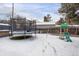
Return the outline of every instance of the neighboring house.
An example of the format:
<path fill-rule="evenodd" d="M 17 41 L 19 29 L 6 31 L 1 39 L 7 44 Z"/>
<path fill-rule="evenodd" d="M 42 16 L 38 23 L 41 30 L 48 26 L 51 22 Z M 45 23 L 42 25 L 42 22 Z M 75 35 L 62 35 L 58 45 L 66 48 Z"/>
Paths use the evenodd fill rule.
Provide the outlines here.
<path fill-rule="evenodd" d="M 60 34 L 60 24 L 59 26 L 56 22 L 56 24 L 51 22 L 39 22 L 41 23 L 36 23 L 36 26 L 37 32 L 42 33 L 49 33 L 56 34 Z M 70 25 L 72 24 L 68 25 L 69 29 L 69 33 L 72 35 L 79 35 L 79 25 Z M 59 22 L 61 22 L 60 20 Z"/>
<path fill-rule="evenodd" d="M 5 36 L 9 36 L 10 25 L 8 24 L 6 24 L 0 23 L 0 37 Z"/>
<path fill-rule="evenodd" d="M 0 30 L 10 30 L 10 25 L 8 24 L 0 23 Z"/>
<path fill-rule="evenodd" d="M 39 22 L 41 23 L 36 23 L 36 28 L 39 33 L 52 33 L 52 31 L 55 26 L 55 24 L 50 22 Z"/>

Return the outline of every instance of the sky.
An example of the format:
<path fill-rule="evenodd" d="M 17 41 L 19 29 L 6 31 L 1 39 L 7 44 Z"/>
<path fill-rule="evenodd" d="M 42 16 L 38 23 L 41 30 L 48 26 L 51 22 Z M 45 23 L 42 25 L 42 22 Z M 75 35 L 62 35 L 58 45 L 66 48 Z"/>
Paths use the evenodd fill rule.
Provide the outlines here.
<path fill-rule="evenodd" d="M 58 9 L 62 6 L 61 5 L 60 3 L 15 3 L 14 6 L 14 13 L 15 15 L 19 15 L 27 18 L 28 19 L 36 19 L 38 21 L 43 21 L 43 17 L 47 15 L 48 14 L 50 14 L 52 18 L 51 21 L 55 21 L 54 22 L 58 20 L 60 20 L 58 19 L 62 16 L 58 13 Z M 3 19 L 8 19 L 10 14 L 11 14 L 12 8 L 11 9 L 12 5 L 11 3 L 0 3 L 0 18 Z"/>

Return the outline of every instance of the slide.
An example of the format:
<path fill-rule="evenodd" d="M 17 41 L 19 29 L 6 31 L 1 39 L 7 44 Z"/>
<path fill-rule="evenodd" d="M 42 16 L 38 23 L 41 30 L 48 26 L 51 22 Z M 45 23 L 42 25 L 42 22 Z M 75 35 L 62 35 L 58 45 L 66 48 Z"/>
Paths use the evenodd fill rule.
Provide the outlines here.
<path fill-rule="evenodd" d="M 72 42 L 72 39 L 71 41 L 69 32 L 64 32 L 64 36 L 67 42 Z"/>

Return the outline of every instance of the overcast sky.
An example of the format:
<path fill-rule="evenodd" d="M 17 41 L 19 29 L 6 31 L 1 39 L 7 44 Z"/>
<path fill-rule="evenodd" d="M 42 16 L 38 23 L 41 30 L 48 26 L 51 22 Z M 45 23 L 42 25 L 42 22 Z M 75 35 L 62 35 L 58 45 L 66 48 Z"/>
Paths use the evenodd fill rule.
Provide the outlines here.
<path fill-rule="evenodd" d="M 52 18 L 55 22 L 57 20 L 61 17 L 58 13 L 58 9 L 62 6 L 60 4 L 54 3 L 18 3 L 13 5 L 15 6 L 14 10 L 15 14 L 18 15 L 18 14 L 29 19 L 36 19 L 42 21 L 44 16 L 48 14 L 50 14 Z M 0 6 L 0 17 L 1 19 L 5 19 L 9 17 L 7 15 L 11 13 L 11 9 L 12 5 L 9 3 L 1 3 Z"/>

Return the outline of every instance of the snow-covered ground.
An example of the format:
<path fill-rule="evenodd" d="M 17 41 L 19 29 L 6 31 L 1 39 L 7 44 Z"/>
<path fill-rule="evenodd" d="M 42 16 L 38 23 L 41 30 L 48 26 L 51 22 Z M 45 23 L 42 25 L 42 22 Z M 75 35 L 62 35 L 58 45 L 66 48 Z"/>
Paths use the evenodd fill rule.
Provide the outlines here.
<path fill-rule="evenodd" d="M 21 40 L 10 40 L 9 37 L 6 37 L 0 38 L 0 55 L 7 56 L 7 55 L 10 56 L 10 55 L 13 56 L 74 56 L 79 55 L 79 37 L 71 37 L 71 38 L 73 42 L 65 42 L 64 40 L 60 40 L 59 37 L 60 36 L 57 36 L 49 34 L 36 34 L 36 38 L 34 38 L 30 40 L 31 39 Z"/>

